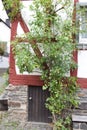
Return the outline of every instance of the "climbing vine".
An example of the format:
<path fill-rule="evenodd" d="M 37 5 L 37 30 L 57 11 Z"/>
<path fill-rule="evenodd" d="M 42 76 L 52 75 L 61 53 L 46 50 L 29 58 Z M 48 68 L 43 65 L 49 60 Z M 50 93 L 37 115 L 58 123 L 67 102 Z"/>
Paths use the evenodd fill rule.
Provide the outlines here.
<path fill-rule="evenodd" d="M 74 33 L 76 29 L 73 29 L 72 22 L 73 7 L 72 0 L 53 0 L 55 1 L 49 0 L 35 0 L 30 8 L 34 13 L 32 14 L 33 20 L 28 24 L 31 26 L 31 30 L 27 35 L 28 40 L 32 45 L 31 41 L 35 41 L 38 47 L 41 51 L 42 53 L 42 57 L 39 57 L 30 51 L 30 49 L 25 44 L 21 46 L 21 44 L 18 44 L 18 41 L 14 42 L 14 49 L 15 56 L 17 60 L 17 64 L 19 67 L 21 72 L 25 71 L 32 72 L 34 68 L 39 67 L 39 68 L 42 72 L 42 74 L 41 79 L 44 80 L 44 84 L 43 89 L 48 89 L 50 92 L 50 98 L 49 96 L 46 103 L 46 107 L 51 111 L 53 118 L 54 130 L 70 130 L 71 128 L 71 110 L 72 108 L 77 106 L 76 95 L 75 95 L 77 87 L 76 77 L 70 76 L 70 69 L 74 70 L 77 66 L 75 62 L 71 59 L 73 59 L 73 53 L 76 49 L 76 47 L 74 43 L 73 45 L 72 33 Z M 19 2 L 18 5 L 16 9 L 19 13 Z M 35 49 L 36 45 L 32 47 Z M 15 15 L 16 17 L 17 13 L 14 13 Z"/>
<path fill-rule="evenodd" d="M 8 15 L 11 21 L 15 20 L 16 19 L 20 16 L 20 11 L 22 7 L 23 9 L 23 6 L 21 2 L 19 1 L 21 0 L 3 0 L 3 2 L 4 8 L 5 8 Z"/>

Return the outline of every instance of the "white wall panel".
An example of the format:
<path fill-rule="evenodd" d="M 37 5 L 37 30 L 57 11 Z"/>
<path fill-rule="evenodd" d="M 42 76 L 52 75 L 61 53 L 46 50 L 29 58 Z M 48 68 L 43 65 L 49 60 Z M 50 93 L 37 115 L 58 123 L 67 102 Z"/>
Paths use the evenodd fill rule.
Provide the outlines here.
<path fill-rule="evenodd" d="M 82 50 L 84 51 L 81 50 L 79 51 L 78 52 L 78 70 L 77 77 L 82 78 L 87 78 L 87 50 Z"/>

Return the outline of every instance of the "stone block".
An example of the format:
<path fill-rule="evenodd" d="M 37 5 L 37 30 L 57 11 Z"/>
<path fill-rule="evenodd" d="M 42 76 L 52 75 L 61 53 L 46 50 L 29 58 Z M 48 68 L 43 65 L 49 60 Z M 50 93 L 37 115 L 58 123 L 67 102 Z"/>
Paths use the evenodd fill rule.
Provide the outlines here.
<path fill-rule="evenodd" d="M 0 111 L 4 111 L 8 110 L 8 100 L 6 99 L 0 99 Z"/>
<path fill-rule="evenodd" d="M 26 123 L 25 128 L 25 130 L 29 130 L 27 129 L 32 130 L 53 130 L 53 128 L 50 124 L 44 123 L 37 122 L 39 123 L 35 122 L 28 122 L 30 123 Z"/>
<path fill-rule="evenodd" d="M 80 123 L 76 122 L 73 122 L 73 128 L 78 130 L 80 127 Z"/>
<path fill-rule="evenodd" d="M 87 114 L 86 116 L 84 115 L 72 115 L 72 121 L 77 122 L 87 122 Z"/>
<path fill-rule="evenodd" d="M 8 103 L 10 108 L 11 107 L 20 107 L 21 106 L 21 102 L 17 101 L 10 101 Z"/>
<path fill-rule="evenodd" d="M 87 110 L 87 102 L 84 102 L 80 103 L 78 107 L 80 108 L 78 109 Z"/>
<path fill-rule="evenodd" d="M 83 130 L 87 130 L 87 124 L 85 123 L 81 123 L 80 128 Z"/>

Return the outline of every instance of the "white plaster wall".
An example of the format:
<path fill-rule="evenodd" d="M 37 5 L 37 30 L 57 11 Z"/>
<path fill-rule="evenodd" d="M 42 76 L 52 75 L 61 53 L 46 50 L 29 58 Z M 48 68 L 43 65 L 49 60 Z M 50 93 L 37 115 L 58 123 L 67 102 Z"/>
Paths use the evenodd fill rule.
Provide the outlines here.
<path fill-rule="evenodd" d="M 10 29 L 5 25 L 1 22 L 0 23 L 0 41 L 10 41 Z"/>
<path fill-rule="evenodd" d="M 87 2 L 87 0 L 79 0 L 79 2 Z"/>
<path fill-rule="evenodd" d="M 78 52 L 78 66 L 77 77 L 82 78 L 87 78 L 87 50 L 82 50 L 84 51 L 81 50 L 79 51 Z M 87 6 L 87 0 L 79 0 L 79 1 L 82 5 L 86 4 Z M 85 38 L 86 42 L 83 43 L 86 44 L 87 44 L 87 38 L 86 40 Z M 80 43 L 79 42 L 79 44 L 80 44 Z"/>
<path fill-rule="evenodd" d="M 0 41 L 7 42 L 7 51 L 9 54 L 10 46 L 10 29 L 5 25 L 1 22 L 0 23 Z M 2 4 L 2 1 L 0 0 L 0 18 L 5 22 L 7 18 L 8 20 L 8 17 L 6 13 Z"/>
<path fill-rule="evenodd" d="M 87 78 L 87 50 L 81 51 L 83 50 L 79 51 L 78 52 L 78 71 L 77 76 L 80 78 Z"/>

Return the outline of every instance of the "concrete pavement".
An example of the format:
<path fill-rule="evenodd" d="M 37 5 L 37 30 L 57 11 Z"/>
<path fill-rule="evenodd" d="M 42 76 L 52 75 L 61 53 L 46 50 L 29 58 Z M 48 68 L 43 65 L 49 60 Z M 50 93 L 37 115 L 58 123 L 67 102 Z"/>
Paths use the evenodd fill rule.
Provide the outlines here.
<path fill-rule="evenodd" d="M 0 76 L 2 76 L 7 70 L 9 66 L 9 57 L 0 57 Z"/>
<path fill-rule="evenodd" d="M 4 84 L 5 80 L 4 75 L 3 77 L 4 74 L 7 70 L 9 66 L 9 57 L 0 57 L 0 86 L 2 86 Z"/>
<path fill-rule="evenodd" d="M 8 68 L 9 66 L 9 57 L 5 57 L 4 56 L 0 57 L 0 69 L 3 68 Z"/>

